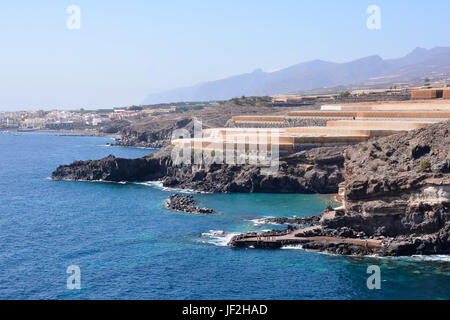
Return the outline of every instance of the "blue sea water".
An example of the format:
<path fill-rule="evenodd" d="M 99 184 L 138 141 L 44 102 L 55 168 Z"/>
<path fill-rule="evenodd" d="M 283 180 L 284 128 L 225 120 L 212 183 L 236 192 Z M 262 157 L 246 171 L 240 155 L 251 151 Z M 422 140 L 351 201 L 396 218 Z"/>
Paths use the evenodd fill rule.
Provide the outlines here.
<path fill-rule="evenodd" d="M 276 227 L 257 225 L 257 218 L 272 216 L 305 216 L 320 213 L 332 200 L 329 196 L 309 195 L 231 194 L 195 194 L 201 204 L 215 209 L 218 213 L 214 215 L 202 216 L 178 213 L 167 210 L 164 206 L 165 201 L 175 191 L 165 190 L 153 184 L 126 184 L 53 181 L 48 178 L 57 166 L 77 160 L 95 159 L 112 154 L 122 157 L 138 157 L 148 154 L 151 150 L 105 146 L 110 139 L 97 137 L 61 136 L 45 133 L 23 133 L 17 136 L 0 132 L 0 299 L 450 299 L 450 263 L 448 257 L 420 258 L 365 258 L 336 256 L 293 249 L 276 250 L 232 249 L 224 244 L 235 233 Z M 75 264 L 81 268 L 81 290 L 68 290 L 66 268 Z M 369 265 L 380 265 L 382 282 L 380 290 L 369 290 L 366 285 Z"/>

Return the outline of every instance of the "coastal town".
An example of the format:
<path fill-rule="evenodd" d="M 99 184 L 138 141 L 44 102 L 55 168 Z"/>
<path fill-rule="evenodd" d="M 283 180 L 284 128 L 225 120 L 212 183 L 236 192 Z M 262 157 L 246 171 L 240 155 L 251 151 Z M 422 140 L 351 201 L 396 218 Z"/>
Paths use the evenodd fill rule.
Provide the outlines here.
<path fill-rule="evenodd" d="M 81 109 L 76 111 L 62 110 L 56 110 L 44 111 L 45 110 L 32 111 L 0 112 L 0 130 L 38 131 L 39 130 L 57 130 L 80 129 L 104 126 L 115 120 L 139 120 L 146 117 L 157 114 L 176 112 L 176 106 L 168 106 L 164 108 L 155 108 L 145 109 L 139 106 L 132 106 L 126 108 L 107 110 L 100 110 L 94 111 Z"/>

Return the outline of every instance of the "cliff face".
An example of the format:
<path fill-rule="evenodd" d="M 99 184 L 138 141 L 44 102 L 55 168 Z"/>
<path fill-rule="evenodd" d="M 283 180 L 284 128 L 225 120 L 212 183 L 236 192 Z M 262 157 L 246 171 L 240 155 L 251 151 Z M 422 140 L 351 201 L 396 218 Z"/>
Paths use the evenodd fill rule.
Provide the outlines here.
<path fill-rule="evenodd" d="M 151 121 L 143 121 L 139 123 L 124 127 L 120 130 L 121 136 L 121 140 L 116 141 L 115 145 L 152 148 L 161 148 L 170 144 L 173 131 L 179 129 L 187 129 L 193 135 L 193 125 L 192 118 L 182 118 L 180 119 L 155 121 L 153 118 Z"/>
<path fill-rule="evenodd" d="M 100 160 L 84 161 L 77 161 L 71 164 L 58 167 L 52 174 L 52 178 L 58 180 L 86 180 L 91 181 L 98 180 L 119 182 L 120 181 L 148 181 L 161 180 L 164 186 L 178 188 L 192 189 L 205 192 L 274 193 L 337 193 L 339 182 L 342 182 L 343 156 L 344 147 L 328 148 L 319 148 L 300 152 L 280 160 L 280 169 L 275 175 L 269 176 L 262 174 L 260 167 L 253 165 L 230 165 L 220 164 L 187 166 L 173 165 L 171 158 L 171 147 L 167 147 L 147 157 L 136 159 L 122 159 L 111 156 Z"/>
<path fill-rule="evenodd" d="M 202 129 L 224 127 L 229 119 L 234 115 L 271 114 L 283 114 L 291 109 L 284 107 L 277 107 L 273 106 L 264 98 L 246 98 L 245 100 L 239 99 L 236 101 L 224 101 L 217 104 L 208 104 L 192 107 L 178 105 L 179 111 L 161 114 L 156 114 L 134 121 L 115 121 L 108 127 L 104 129 L 105 132 L 116 133 L 120 133 L 121 139 L 116 141 L 115 145 L 139 147 L 162 148 L 170 144 L 174 130 L 181 129 L 186 129 L 193 137 L 193 118 L 202 122 Z M 316 109 L 319 107 L 310 107 Z"/>
<path fill-rule="evenodd" d="M 335 148 L 319 148 L 300 152 L 285 158 L 280 159 L 279 169 L 275 175 L 265 175 L 261 173 L 261 168 L 254 165 L 223 165 L 215 164 L 208 166 L 185 166 L 179 167 L 173 166 L 169 168 L 168 173 L 163 179 L 164 186 L 192 189 L 209 192 L 222 193 L 321 193 L 325 194 L 332 193 L 337 193 L 339 184 L 342 180 L 343 156 L 344 146 Z"/>
<path fill-rule="evenodd" d="M 330 233 L 339 234 L 344 229 L 351 234 L 362 232 L 369 236 L 387 236 L 396 240 L 384 249 L 380 254 L 395 255 L 450 253 L 450 139 L 449 135 L 450 121 L 413 131 L 384 138 L 348 148 L 345 153 L 344 181 L 339 188 L 344 201 L 343 207 L 335 211 L 324 213 L 320 224 Z"/>
<path fill-rule="evenodd" d="M 129 159 L 117 158 L 112 155 L 102 159 L 96 160 L 80 161 L 76 161 L 69 165 L 63 165 L 58 167 L 52 174 L 52 179 L 56 180 L 93 181 L 105 181 L 116 182 L 127 181 L 131 182 L 144 181 L 152 181 L 159 180 L 166 175 L 169 166 L 171 165 L 170 154 L 167 149 L 162 149 L 161 151 L 146 157 L 134 159 Z"/>

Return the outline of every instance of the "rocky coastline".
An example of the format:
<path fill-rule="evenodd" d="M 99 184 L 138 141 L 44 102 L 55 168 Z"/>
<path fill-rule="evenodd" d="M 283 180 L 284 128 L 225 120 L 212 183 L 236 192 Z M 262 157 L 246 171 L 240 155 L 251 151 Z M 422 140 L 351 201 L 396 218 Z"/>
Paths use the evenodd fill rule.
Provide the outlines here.
<path fill-rule="evenodd" d="M 262 220 L 264 221 L 260 224 L 277 224 L 282 225 L 286 224 L 309 225 L 309 226 L 316 225 L 320 220 L 320 216 L 312 216 L 308 217 L 302 217 L 288 218 L 284 217 L 268 218 Z"/>
<path fill-rule="evenodd" d="M 305 249 L 348 255 L 408 256 L 421 255 L 450 254 L 450 120 L 417 130 L 380 139 L 348 148 L 345 153 L 344 181 L 340 186 L 340 195 L 343 202 L 341 208 L 327 208 L 322 214 L 318 223 L 308 227 L 303 227 L 282 237 L 273 239 L 264 234 L 256 236 L 249 234 L 236 237 L 229 244 L 234 247 L 276 247 L 295 244 Z"/>
<path fill-rule="evenodd" d="M 279 171 L 273 175 L 265 175 L 257 165 L 232 165 L 222 164 L 200 165 L 174 165 L 171 156 L 172 147 L 166 147 L 155 153 L 145 157 L 136 159 L 127 159 L 117 158 L 111 155 L 100 160 L 80 161 L 58 167 L 52 174 L 52 179 L 58 180 L 107 181 L 117 182 L 126 181 L 134 182 L 161 181 L 165 187 L 191 189 L 204 192 L 219 193 L 313 193 L 330 194 L 338 192 L 339 183 L 343 181 L 342 173 L 344 160 L 343 153 L 345 147 L 326 147 L 302 151 L 280 159 Z"/>
<path fill-rule="evenodd" d="M 200 207 L 196 206 L 197 202 L 192 195 L 175 194 L 170 196 L 167 202 L 167 208 L 174 211 L 195 214 L 213 214 L 215 210 L 208 208 Z"/>
<path fill-rule="evenodd" d="M 221 164 L 186 166 L 172 164 L 171 155 L 172 147 L 164 148 L 154 154 L 138 159 L 123 159 L 110 156 L 103 159 L 90 161 L 77 161 L 71 164 L 58 167 L 51 176 L 56 180 L 151 181 L 162 181 L 164 186 L 211 192 L 234 193 L 338 193 L 343 205 L 337 209 L 328 208 L 307 227 L 301 226 L 300 220 L 292 221 L 286 218 L 283 223 L 298 223 L 300 228 L 283 235 L 269 235 L 270 240 L 264 239 L 265 235 L 237 237 L 230 242 L 231 247 L 258 246 L 276 247 L 283 245 L 299 244 L 306 249 L 342 254 L 391 256 L 445 254 L 450 254 L 450 120 L 420 129 L 370 141 L 353 146 L 327 147 L 305 150 L 280 159 L 280 170 L 273 176 L 262 175 L 260 167 L 253 165 L 229 165 Z"/>

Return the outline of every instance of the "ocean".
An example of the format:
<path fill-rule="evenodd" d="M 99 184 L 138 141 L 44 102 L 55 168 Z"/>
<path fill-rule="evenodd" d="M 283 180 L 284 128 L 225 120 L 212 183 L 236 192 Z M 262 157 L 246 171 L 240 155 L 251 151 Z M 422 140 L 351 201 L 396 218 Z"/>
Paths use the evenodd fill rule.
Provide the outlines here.
<path fill-rule="evenodd" d="M 215 209 L 218 214 L 202 216 L 173 212 L 165 208 L 165 200 L 177 190 L 166 190 L 157 183 L 113 183 L 52 181 L 49 177 L 57 166 L 79 160 L 97 159 L 112 154 L 120 157 L 133 158 L 143 156 L 156 150 L 114 147 L 107 146 L 109 138 L 59 135 L 51 133 L 21 133 L 17 136 L 0 132 L 0 299 L 450 299 L 450 260 L 448 256 L 399 258 L 350 257 L 303 251 L 299 248 L 287 248 L 280 250 L 234 249 L 227 247 L 226 243 L 234 234 L 254 230 L 265 230 L 282 226 L 259 225 L 259 219 L 266 217 L 303 216 L 318 214 L 333 201 L 332 196 L 314 195 L 245 194 L 194 194 L 200 205 Z M 379 266 L 381 271 L 381 290 L 367 289 L 367 268 L 372 265 Z M 67 268 L 73 265 L 80 267 L 81 290 L 67 289 Z"/>

